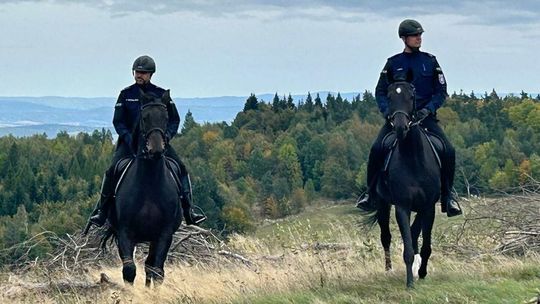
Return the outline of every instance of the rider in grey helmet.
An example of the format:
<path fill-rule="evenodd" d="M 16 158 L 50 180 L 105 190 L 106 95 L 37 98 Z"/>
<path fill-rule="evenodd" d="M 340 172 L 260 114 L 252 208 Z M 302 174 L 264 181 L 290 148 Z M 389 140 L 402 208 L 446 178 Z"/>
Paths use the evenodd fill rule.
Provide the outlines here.
<path fill-rule="evenodd" d="M 439 137 L 444 143 L 445 149 L 441 156 L 441 199 L 442 209 L 449 217 L 458 215 L 462 213 L 460 206 L 452 192 L 455 168 L 455 150 L 439 125 L 436 114 L 437 109 L 442 105 L 447 97 L 446 80 L 441 68 L 434 55 L 420 51 L 424 29 L 418 21 L 410 19 L 406 19 L 399 24 L 398 34 L 404 43 L 404 51 L 389 58 L 381 73 L 376 89 L 376 100 L 380 110 L 385 118 L 389 117 L 388 108 L 388 85 L 397 80 L 406 79 L 405 75 L 410 71 L 414 77 L 411 83 L 415 86 L 416 106 L 416 119 L 421 122 L 421 126 Z M 368 191 L 358 200 L 357 207 L 365 209 L 372 204 L 370 197 L 371 192 L 384 162 L 385 152 L 382 146 L 382 141 L 392 128 L 388 120 L 382 128 L 370 151 L 367 172 Z"/>
<path fill-rule="evenodd" d="M 163 96 L 165 90 L 151 83 L 151 78 L 156 69 L 156 65 L 154 61 L 151 57 L 145 55 L 137 58 L 134 62 L 132 67 L 132 71 L 135 81 L 133 85 L 129 86 L 121 91 L 116 104 L 114 113 L 113 124 L 119 136 L 116 148 L 110 168 L 105 173 L 103 180 L 100 199 L 89 221 L 89 223 L 101 226 L 105 223 L 114 199 L 114 172 L 116 164 L 120 159 L 133 156 L 135 151 L 133 151 L 132 144 L 131 131 L 138 120 L 141 107 L 140 101 L 142 92 L 156 96 Z M 180 120 L 179 115 L 174 103 L 171 99 L 167 107 L 169 120 L 165 136 L 167 148 L 165 155 L 174 159 L 181 166 L 181 174 L 180 178 L 183 192 L 180 197 L 184 216 L 187 224 L 198 224 L 202 222 L 207 218 L 203 215 L 192 212 L 191 205 L 191 186 L 188 173 L 185 166 L 169 143 L 172 138 L 176 135 Z"/>

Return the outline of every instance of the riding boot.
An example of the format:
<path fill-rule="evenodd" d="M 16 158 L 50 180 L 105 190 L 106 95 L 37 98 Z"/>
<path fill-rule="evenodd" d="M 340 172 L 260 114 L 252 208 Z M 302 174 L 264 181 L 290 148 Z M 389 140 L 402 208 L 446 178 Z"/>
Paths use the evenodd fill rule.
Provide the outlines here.
<path fill-rule="evenodd" d="M 113 179 L 107 171 L 104 175 L 101 189 L 101 193 L 100 198 L 96 206 L 96 209 L 92 212 L 92 216 L 89 218 L 90 223 L 94 224 L 99 227 L 103 225 L 107 219 L 108 213 L 110 206 L 110 201 L 112 201 L 113 191 Z"/>
<path fill-rule="evenodd" d="M 452 191 L 452 187 L 448 184 L 450 184 L 447 177 L 446 179 L 443 175 L 442 181 L 441 198 L 441 210 L 443 213 L 447 213 L 447 216 L 450 217 L 456 216 L 462 214 L 462 211 L 456 197 L 455 196 Z"/>
<path fill-rule="evenodd" d="M 191 184 L 189 179 L 189 175 L 183 175 L 179 178 L 181 179 L 181 184 L 183 192 L 180 197 L 183 214 L 187 225 L 197 225 L 201 223 L 207 219 L 205 215 L 194 212 L 192 208 Z"/>
<path fill-rule="evenodd" d="M 460 206 L 457 200 L 454 195 L 451 192 L 450 194 L 442 196 L 441 199 L 441 207 L 443 210 L 446 209 L 447 217 L 451 217 L 463 214 Z"/>
<path fill-rule="evenodd" d="M 441 181 L 441 211 L 446 212 L 448 217 L 456 216 L 462 214 L 461 208 L 457 200 L 452 191 L 453 187 L 455 171 L 455 151 L 453 147 L 448 143 L 447 143 L 445 152 L 442 160 Z"/>
<path fill-rule="evenodd" d="M 373 203 L 371 198 L 370 200 L 370 190 L 375 188 L 375 184 L 377 177 L 377 171 L 381 170 L 382 164 L 385 156 L 381 157 L 379 151 L 374 151 L 372 147 L 369 156 L 367 170 L 367 188 L 368 188 L 364 194 L 358 198 L 357 202 L 356 207 L 363 210 L 370 210 L 374 208 Z M 376 142 L 374 145 L 378 145 Z"/>

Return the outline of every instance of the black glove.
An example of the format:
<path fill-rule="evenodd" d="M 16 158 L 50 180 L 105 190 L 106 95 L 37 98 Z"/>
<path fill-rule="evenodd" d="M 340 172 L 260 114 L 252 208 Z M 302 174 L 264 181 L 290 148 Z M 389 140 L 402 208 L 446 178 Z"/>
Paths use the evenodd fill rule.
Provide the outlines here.
<path fill-rule="evenodd" d="M 124 143 L 128 145 L 130 148 L 132 145 L 132 137 L 130 133 L 127 133 L 123 135 L 123 139 Z"/>
<path fill-rule="evenodd" d="M 383 114 L 383 117 L 387 120 L 391 119 L 390 118 L 390 116 L 391 114 L 389 109 L 386 109 Z"/>
<path fill-rule="evenodd" d="M 416 116 L 417 121 L 421 121 L 422 120 L 429 116 L 431 113 L 431 111 L 430 110 L 426 108 L 422 108 L 421 110 L 417 111 Z"/>

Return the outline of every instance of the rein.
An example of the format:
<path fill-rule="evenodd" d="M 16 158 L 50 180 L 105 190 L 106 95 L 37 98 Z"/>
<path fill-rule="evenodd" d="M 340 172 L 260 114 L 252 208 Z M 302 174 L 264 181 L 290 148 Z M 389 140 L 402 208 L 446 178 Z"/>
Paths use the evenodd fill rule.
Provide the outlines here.
<path fill-rule="evenodd" d="M 389 121 L 391 126 L 394 127 L 394 123 L 393 121 L 395 117 L 397 114 L 401 114 L 405 115 L 408 120 L 409 120 L 408 127 L 413 127 L 421 124 L 423 120 L 427 118 L 427 116 L 419 120 L 416 120 L 415 117 L 416 115 L 413 114 L 413 118 L 412 119 L 410 114 L 406 112 L 401 110 L 398 110 L 394 112 L 389 117 Z"/>

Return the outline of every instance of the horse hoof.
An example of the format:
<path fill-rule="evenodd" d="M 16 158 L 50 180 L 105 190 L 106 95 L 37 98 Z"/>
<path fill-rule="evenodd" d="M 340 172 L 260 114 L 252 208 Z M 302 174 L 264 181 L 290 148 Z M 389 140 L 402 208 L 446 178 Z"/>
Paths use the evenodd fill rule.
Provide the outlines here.
<path fill-rule="evenodd" d="M 420 269 L 418 272 L 420 280 L 421 279 L 425 279 L 425 278 L 427 275 L 427 270 Z"/>

